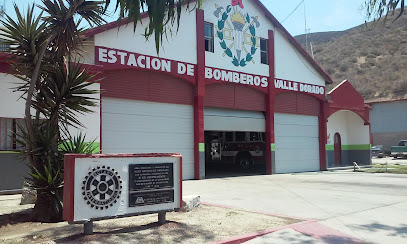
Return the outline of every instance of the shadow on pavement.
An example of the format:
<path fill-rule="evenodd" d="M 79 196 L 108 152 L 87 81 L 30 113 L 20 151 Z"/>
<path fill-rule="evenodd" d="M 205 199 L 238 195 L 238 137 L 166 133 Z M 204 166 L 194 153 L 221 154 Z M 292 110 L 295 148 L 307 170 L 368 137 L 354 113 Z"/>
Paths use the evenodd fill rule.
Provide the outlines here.
<path fill-rule="evenodd" d="M 350 228 L 357 229 L 371 232 L 384 231 L 388 231 L 387 236 L 396 236 L 402 238 L 407 238 L 407 225 L 405 224 L 398 226 L 385 225 L 377 222 L 374 222 L 374 223 L 362 225 L 355 225 Z"/>

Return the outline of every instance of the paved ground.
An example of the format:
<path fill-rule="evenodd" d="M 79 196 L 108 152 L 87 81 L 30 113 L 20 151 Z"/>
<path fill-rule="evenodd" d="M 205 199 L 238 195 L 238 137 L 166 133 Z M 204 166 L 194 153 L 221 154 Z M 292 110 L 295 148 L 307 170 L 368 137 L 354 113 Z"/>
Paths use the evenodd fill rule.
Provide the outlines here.
<path fill-rule="evenodd" d="M 397 164 L 406 165 L 407 163 L 407 158 L 401 158 L 395 159 L 392 157 L 382 158 L 372 157 L 372 163 L 376 164 L 382 164 L 387 162 L 389 164 Z"/>
<path fill-rule="evenodd" d="M 317 224 L 321 224 L 364 241 L 374 243 L 407 243 L 407 175 L 376 174 L 345 172 L 325 172 L 323 173 L 310 173 L 263 176 L 252 176 L 211 179 L 199 181 L 184 181 L 183 190 L 184 195 L 197 194 L 201 196 L 201 201 L 245 209 L 304 218 L 318 220 Z M 307 243 L 306 236 L 300 243 Z M 284 232 L 275 232 L 274 236 L 280 234 Z M 293 232 L 293 236 L 298 234 Z"/>

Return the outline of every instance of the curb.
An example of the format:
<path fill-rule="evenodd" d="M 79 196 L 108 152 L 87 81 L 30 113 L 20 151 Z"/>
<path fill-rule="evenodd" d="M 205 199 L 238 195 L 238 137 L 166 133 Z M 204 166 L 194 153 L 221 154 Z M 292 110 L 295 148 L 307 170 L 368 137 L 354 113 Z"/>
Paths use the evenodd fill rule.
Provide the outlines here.
<path fill-rule="evenodd" d="M 300 225 L 316 222 L 315 220 L 307 220 L 309 221 L 305 221 L 288 225 L 275 228 L 268 229 L 261 231 L 251 233 L 244 235 L 234 237 L 215 242 L 210 243 L 212 244 L 238 244 L 243 243 L 252 239 L 268 234 L 281 230 L 288 228 L 291 228 Z"/>
<path fill-rule="evenodd" d="M 203 202 L 200 204 L 208 206 L 220 207 L 230 209 L 237 209 L 243 211 L 265 215 L 277 217 L 296 219 L 302 221 L 297 223 L 296 223 L 274 228 L 272 228 L 243 235 L 237 236 L 214 242 L 211 242 L 211 244 L 238 244 L 243 243 L 258 237 L 268 234 L 281 230 L 290 228 L 296 231 L 309 236 L 316 239 L 321 239 L 327 234 L 333 234 L 341 238 L 346 238 L 353 243 L 366 243 L 361 240 L 345 234 L 339 231 L 335 230 L 331 228 L 318 223 L 318 220 L 300 218 L 277 214 L 274 214 L 262 212 L 236 208 L 224 205 Z M 312 225 L 310 227 L 306 225 Z"/>

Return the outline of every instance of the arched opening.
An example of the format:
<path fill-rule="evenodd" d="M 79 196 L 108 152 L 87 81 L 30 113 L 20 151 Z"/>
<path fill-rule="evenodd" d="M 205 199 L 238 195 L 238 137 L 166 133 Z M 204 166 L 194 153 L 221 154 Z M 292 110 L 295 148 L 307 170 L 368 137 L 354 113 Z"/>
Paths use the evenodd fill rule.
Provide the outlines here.
<path fill-rule="evenodd" d="M 335 133 L 334 138 L 334 163 L 336 166 L 340 166 L 342 161 L 341 154 L 342 154 L 341 149 L 341 137 L 339 133 Z"/>

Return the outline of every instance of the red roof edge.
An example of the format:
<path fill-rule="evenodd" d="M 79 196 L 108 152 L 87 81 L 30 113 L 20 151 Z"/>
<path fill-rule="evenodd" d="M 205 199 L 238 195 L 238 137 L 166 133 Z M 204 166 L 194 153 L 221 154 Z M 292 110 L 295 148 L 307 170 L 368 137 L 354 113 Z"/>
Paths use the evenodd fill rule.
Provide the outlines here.
<path fill-rule="evenodd" d="M 331 78 L 322 68 L 303 48 L 282 25 L 271 13 L 259 0 L 253 0 L 255 4 L 257 4 L 265 14 L 265 15 L 277 28 L 281 30 L 282 34 L 287 38 L 292 45 L 297 48 L 300 52 L 311 64 L 326 80 L 325 82 L 329 84 L 333 84 L 333 80 Z M 123 18 L 119 26 L 118 21 L 111 22 L 101 26 L 90 29 L 84 32 L 86 37 L 91 37 L 95 35 L 118 27 L 130 23 L 127 18 Z M 148 12 L 144 12 L 140 14 L 142 19 L 148 16 Z M 189 2 L 194 2 L 197 0 L 192 0 Z M 186 4 L 186 1 L 183 2 Z"/>

